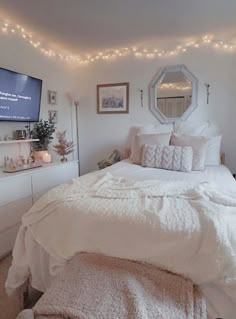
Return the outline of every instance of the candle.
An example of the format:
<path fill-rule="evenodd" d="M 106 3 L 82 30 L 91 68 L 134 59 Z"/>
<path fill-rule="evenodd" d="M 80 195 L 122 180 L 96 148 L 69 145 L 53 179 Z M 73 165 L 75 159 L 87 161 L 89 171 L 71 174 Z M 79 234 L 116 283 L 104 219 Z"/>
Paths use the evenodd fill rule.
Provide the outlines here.
<path fill-rule="evenodd" d="M 51 155 L 49 153 L 45 153 L 43 156 L 43 162 L 48 163 L 52 162 L 51 161 Z"/>

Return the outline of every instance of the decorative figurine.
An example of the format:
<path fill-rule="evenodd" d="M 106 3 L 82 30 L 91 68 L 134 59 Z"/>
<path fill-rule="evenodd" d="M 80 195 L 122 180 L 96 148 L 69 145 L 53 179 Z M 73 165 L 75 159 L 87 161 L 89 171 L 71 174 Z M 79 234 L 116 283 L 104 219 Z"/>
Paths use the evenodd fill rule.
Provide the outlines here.
<path fill-rule="evenodd" d="M 64 156 L 73 152 L 74 149 L 73 148 L 74 146 L 72 140 L 71 142 L 67 142 L 66 137 L 66 130 L 62 132 L 58 132 L 57 131 L 56 136 L 58 140 L 58 144 L 54 145 L 53 144 L 54 151 L 58 154 L 62 156 L 61 160 L 62 162 L 67 161 L 67 158 Z"/>

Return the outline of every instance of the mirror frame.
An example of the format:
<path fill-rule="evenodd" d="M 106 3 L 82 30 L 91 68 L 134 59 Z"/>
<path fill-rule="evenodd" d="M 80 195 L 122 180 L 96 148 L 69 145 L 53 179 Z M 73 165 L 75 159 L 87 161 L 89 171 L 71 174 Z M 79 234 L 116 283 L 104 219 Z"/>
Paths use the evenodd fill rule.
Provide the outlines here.
<path fill-rule="evenodd" d="M 150 83 L 149 88 L 149 109 L 154 116 L 162 123 L 166 124 L 167 123 L 174 123 L 180 120 L 186 120 L 197 107 L 198 84 L 198 81 L 196 77 L 188 70 L 186 66 L 182 64 L 183 65 L 173 65 L 164 67 L 159 70 L 155 75 Z M 179 117 L 166 117 L 156 106 L 156 87 L 163 79 L 167 72 L 176 72 L 181 70 L 184 75 L 185 75 L 187 79 L 191 81 L 192 85 L 192 98 L 191 103 L 184 113 Z"/>

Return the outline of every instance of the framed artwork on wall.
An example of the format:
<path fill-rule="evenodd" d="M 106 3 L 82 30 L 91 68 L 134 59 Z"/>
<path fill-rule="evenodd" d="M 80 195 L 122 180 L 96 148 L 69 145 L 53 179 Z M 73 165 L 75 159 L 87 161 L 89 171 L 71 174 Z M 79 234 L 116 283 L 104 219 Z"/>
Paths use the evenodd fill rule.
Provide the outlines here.
<path fill-rule="evenodd" d="M 52 123 L 56 124 L 58 121 L 58 111 L 54 110 L 49 110 L 48 113 L 48 118 L 50 123 Z"/>
<path fill-rule="evenodd" d="M 97 113 L 100 114 L 118 114 L 129 113 L 129 85 L 128 81 L 123 83 L 103 84 L 101 84 L 97 85 Z"/>
<path fill-rule="evenodd" d="M 48 104 L 55 105 L 57 104 L 57 93 L 56 91 L 48 90 Z"/>

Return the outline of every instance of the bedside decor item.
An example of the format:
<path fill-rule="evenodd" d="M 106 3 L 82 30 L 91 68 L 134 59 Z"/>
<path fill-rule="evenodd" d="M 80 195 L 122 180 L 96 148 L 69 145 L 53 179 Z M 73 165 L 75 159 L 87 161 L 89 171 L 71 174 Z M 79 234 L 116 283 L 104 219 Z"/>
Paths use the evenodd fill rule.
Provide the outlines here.
<path fill-rule="evenodd" d="M 209 104 L 209 97 L 210 93 L 209 88 L 210 90 L 210 84 L 209 83 L 205 83 L 206 90 L 207 100 L 207 104 Z"/>
<path fill-rule="evenodd" d="M 140 102 L 142 108 L 143 106 L 143 89 L 139 89 L 140 95 Z"/>
<path fill-rule="evenodd" d="M 16 140 L 22 140 L 26 139 L 26 130 L 16 130 L 15 132 L 15 136 Z"/>
<path fill-rule="evenodd" d="M 43 154 L 43 162 L 46 163 L 51 163 L 52 162 L 51 158 L 51 154 L 48 153 L 48 152 L 45 152 L 44 156 Z"/>
<path fill-rule="evenodd" d="M 97 85 L 97 113 L 100 114 L 116 114 L 129 113 L 129 84 L 130 83 L 127 82 L 123 83 L 103 84 Z"/>
<path fill-rule="evenodd" d="M 49 110 L 48 113 L 48 118 L 50 123 L 52 123 L 56 124 L 58 121 L 58 111 L 54 110 Z"/>
<path fill-rule="evenodd" d="M 42 160 L 45 153 L 45 150 L 47 154 L 48 146 L 51 142 L 53 138 L 52 136 L 55 131 L 55 128 L 54 123 L 49 123 L 49 121 L 43 121 L 42 118 L 39 122 L 35 123 L 32 130 L 30 130 L 29 126 L 26 126 L 26 129 L 28 129 L 31 137 L 33 138 L 31 139 L 37 139 L 39 140 L 32 143 L 35 159 Z M 38 153 L 36 152 L 41 152 L 41 153 L 36 154 Z"/>
<path fill-rule="evenodd" d="M 106 159 L 99 161 L 97 164 L 100 170 L 101 169 L 102 169 L 112 165 L 120 161 L 121 159 L 121 155 L 119 151 L 118 150 L 114 150 L 110 156 Z"/>
<path fill-rule="evenodd" d="M 48 90 L 48 104 L 55 105 L 57 104 L 57 93 L 56 91 Z"/>
<path fill-rule="evenodd" d="M 54 145 L 53 146 L 55 152 L 61 156 L 62 156 L 61 160 L 62 162 L 67 161 L 67 158 L 64 156 L 73 152 L 74 151 L 73 146 L 74 148 L 74 145 L 72 141 L 71 142 L 67 142 L 66 137 L 66 130 L 62 132 L 58 132 L 57 131 L 56 136 L 58 140 L 58 144 Z"/>

